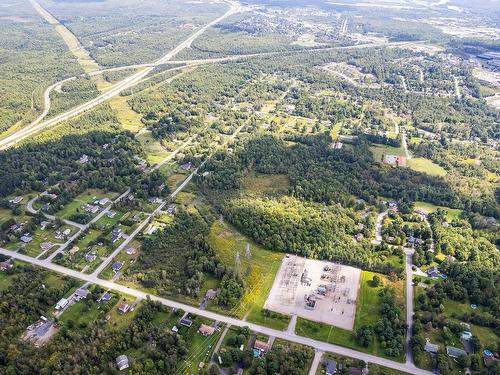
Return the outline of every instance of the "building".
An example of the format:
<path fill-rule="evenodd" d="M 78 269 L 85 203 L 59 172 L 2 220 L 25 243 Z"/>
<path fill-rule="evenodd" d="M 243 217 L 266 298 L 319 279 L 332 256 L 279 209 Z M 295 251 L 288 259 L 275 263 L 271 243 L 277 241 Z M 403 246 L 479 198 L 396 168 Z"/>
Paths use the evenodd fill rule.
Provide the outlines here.
<path fill-rule="evenodd" d="M 333 375 L 337 373 L 337 362 L 334 360 L 327 360 L 324 362 L 325 368 L 325 374 L 328 375 Z"/>
<path fill-rule="evenodd" d="M 13 267 L 13 265 L 11 263 L 7 262 L 0 262 L 0 271 L 5 271 Z"/>
<path fill-rule="evenodd" d="M 78 301 L 82 299 L 86 299 L 90 293 L 90 291 L 86 289 L 82 288 L 79 288 L 75 293 L 75 299 Z"/>
<path fill-rule="evenodd" d="M 468 340 L 472 339 L 472 335 L 473 336 L 471 332 L 469 331 L 463 331 L 461 335 L 461 340 Z"/>
<path fill-rule="evenodd" d="M 208 290 L 207 291 L 205 297 L 208 300 L 212 300 L 216 298 L 218 294 L 218 292 L 216 290 L 210 289 Z"/>
<path fill-rule="evenodd" d="M 98 201 L 99 206 L 100 205 L 103 206 L 107 205 L 110 201 L 110 199 L 106 197 L 102 198 Z"/>
<path fill-rule="evenodd" d="M 61 298 L 57 304 L 56 305 L 55 309 L 58 310 L 58 311 L 63 309 L 68 305 L 69 301 L 65 298 Z"/>
<path fill-rule="evenodd" d="M 432 344 L 428 339 L 424 347 L 424 351 L 425 351 L 432 354 L 436 354 L 438 353 L 439 347 L 437 344 Z"/>
<path fill-rule="evenodd" d="M 120 303 L 118 307 L 118 311 L 122 314 L 123 314 L 127 313 L 130 309 L 130 305 L 126 303 Z"/>
<path fill-rule="evenodd" d="M 184 318 L 180 320 L 180 324 L 183 326 L 188 327 L 188 328 L 192 326 L 192 321 L 190 319 Z"/>
<path fill-rule="evenodd" d="M 89 159 L 87 155 L 85 154 L 83 154 L 80 158 L 78 162 L 81 164 L 85 164 L 88 163 Z"/>
<path fill-rule="evenodd" d="M 90 263 L 91 262 L 95 261 L 97 258 L 97 256 L 98 255 L 89 253 L 84 256 L 84 257 L 86 261 Z"/>
<path fill-rule="evenodd" d="M 176 325 L 174 325 L 171 330 L 172 332 L 177 333 L 179 329 L 178 328 Z"/>
<path fill-rule="evenodd" d="M 257 350 L 262 354 L 264 354 L 270 351 L 271 348 L 269 344 L 265 342 L 258 340 L 256 340 L 254 344 L 254 349 Z"/>
<path fill-rule="evenodd" d="M 61 233 L 65 236 L 69 236 L 71 232 L 71 229 L 67 228 Z"/>
<path fill-rule="evenodd" d="M 134 247 L 128 247 L 126 250 L 126 254 L 129 255 L 135 255 L 137 251 L 136 250 Z"/>
<path fill-rule="evenodd" d="M 45 230 L 50 224 L 50 222 L 48 221 L 42 221 L 40 224 L 42 230 Z"/>
<path fill-rule="evenodd" d="M 127 356 L 125 355 L 121 355 L 116 358 L 116 364 L 117 368 L 121 371 L 125 369 L 129 368 L 129 361 Z"/>
<path fill-rule="evenodd" d="M 214 327 L 203 324 L 202 324 L 198 330 L 198 332 L 204 336 L 210 336 L 215 332 L 215 328 Z"/>
<path fill-rule="evenodd" d="M 20 237 L 20 241 L 26 244 L 30 243 L 34 239 L 28 234 L 26 234 Z"/>
<path fill-rule="evenodd" d="M 451 358 L 458 358 L 467 356 L 467 354 L 465 350 L 454 347 L 448 346 L 446 348 L 446 354 Z"/>
<path fill-rule="evenodd" d="M 108 211 L 106 214 L 107 217 L 111 219 L 115 217 L 116 216 L 116 212 L 114 211 Z"/>
<path fill-rule="evenodd" d="M 439 277 L 439 273 L 440 274 L 438 269 L 437 266 L 432 266 L 434 267 L 430 267 L 427 271 L 427 275 L 430 277 L 435 278 Z"/>
<path fill-rule="evenodd" d="M 114 262 L 112 266 L 112 270 L 116 272 L 119 271 L 122 267 L 124 265 L 120 262 Z"/>
<path fill-rule="evenodd" d="M 102 303 L 106 304 L 111 300 L 112 296 L 112 294 L 108 292 L 106 292 L 99 298 L 98 302 L 102 302 Z"/>
<path fill-rule="evenodd" d="M 9 203 L 14 204 L 12 205 L 17 205 L 22 202 L 23 198 L 22 196 L 16 196 L 16 197 L 10 200 L 9 199 Z"/>
<path fill-rule="evenodd" d="M 121 229 L 119 228 L 114 228 L 112 232 L 112 242 L 115 243 L 117 241 L 122 237 L 123 233 Z"/>

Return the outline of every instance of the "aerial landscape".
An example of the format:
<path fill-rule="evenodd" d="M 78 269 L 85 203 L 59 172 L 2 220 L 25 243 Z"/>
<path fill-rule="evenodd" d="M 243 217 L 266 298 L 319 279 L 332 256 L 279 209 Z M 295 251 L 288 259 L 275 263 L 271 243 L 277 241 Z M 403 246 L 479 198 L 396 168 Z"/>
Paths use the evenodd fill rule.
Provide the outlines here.
<path fill-rule="evenodd" d="M 500 0 L 0 0 L 0 375 L 35 374 L 372 375 L 500 375 Z"/>

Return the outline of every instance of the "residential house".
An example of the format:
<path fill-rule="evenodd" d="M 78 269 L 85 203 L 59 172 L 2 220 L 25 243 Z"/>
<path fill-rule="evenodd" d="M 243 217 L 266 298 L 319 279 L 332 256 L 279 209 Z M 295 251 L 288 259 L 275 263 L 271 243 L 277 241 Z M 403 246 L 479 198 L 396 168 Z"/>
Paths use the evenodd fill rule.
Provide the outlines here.
<path fill-rule="evenodd" d="M 180 324 L 183 326 L 188 327 L 188 328 L 192 326 L 193 322 L 190 319 L 184 318 L 180 320 Z"/>
<path fill-rule="evenodd" d="M 430 277 L 434 278 L 438 278 L 440 274 L 438 269 L 437 266 L 432 266 L 434 267 L 430 267 L 427 271 L 427 275 Z"/>
<path fill-rule="evenodd" d="M 204 336 L 210 336 L 214 333 L 216 329 L 214 327 L 203 324 L 202 324 L 198 330 L 198 332 Z"/>
<path fill-rule="evenodd" d="M 82 299 L 86 299 L 90 293 L 91 292 L 87 289 L 81 288 L 76 291 L 74 296 L 75 300 L 79 301 Z"/>
<path fill-rule="evenodd" d="M 121 355 L 116 358 L 116 365 L 120 372 L 121 371 L 128 368 L 129 368 L 129 361 L 127 356 L 125 355 Z"/>
<path fill-rule="evenodd" d="M 61 298 L 57 304 L 56 305 L 55 309 L 58 310 L 58 311 L 63 309 L 68 305 L 69 301 L 65 298 Z"/>
<path fill-rule="evenodd" d="M 94 253 L 87 253 L 84 257 L 85 260 L 90 263 L 91 262 L 95 261 L 97 259 L 97 255 Z"/>
<path fill-rule="evenodd" d="M 13 267 L 13 265 L 9 262 L 0 262 L 0 271 L 5 271 Z"/>
<path fill-rule="evenodd" d="M 258 340 L 256 340 L 254 344 L 254 349 L 258 350 L 261 354 L 264 354 L 270 351 L 271 348 L 269 344 L 265 342 Z"/>
<path fill-rule="evenodd" d="M 50 222 L 48 221 L 42 221 L 40 224 L 42 230 L 45 230 L 50 224 Z"/>
<path fill-rule="evenodd" d="M 118 311 L 122 314 L 123 314 L 127 313 L 130 309 L 130 305 L 126 303 L 120 303 L 118 307 Z"/>
<path fill-rule="evenodd" d="M 78 162 L 81 164 L 85 164 L 88 163 L 89 159 L 89 157 L 85 154 L 83 154 L 80 158 Z"/>
<path fill-rule="evenodd" d="M 129 255 L 135 255 L 137 251 L 134 247 L 128 247 L 126 250 L 126 254 Z"/>
<path fill-rule="evenodd" d="M 16 196 L 16 197 L 10 200 L 9 199 L 9 203 L 14 204 L 12 205 L 17 205 L 22 202 L 23 198 L 22 196 Z"/>
<path fill-rule="evenodd" d="M 436 344 L 432 344 L 428 339 L 424 347 L 424 351 L 425 351 L 432 354 L 437 354 L 439 349 L 439 346 Z"/>
<path fill-rule="evenodd" d="M 98 201 L 99 206 L 100 205 L 103 206 L 107 205 L 110 201 L 110 199 L 106 197 L 102 198 Z"/>
<path fill-rule="evenodd" d="M 106 304 L 111 300 L 112 296 L 112 294 L 108 292 L 106 292 L 99 298 L 98 302 L 102 302 L 102 303 Z"/>
<path fill-rule="evenodd" d="M 114 211 L 108 211 L 106 214 L 107 217 L 111 219 L 115 217 L 116 216 L 116 212 Z"/>
<path fill-rule="evenodd" d="M 122 267 L 123 265 L 122 263 L 117 261 L 118 262 L 113 263 L 112 268 L 112 269 L 114 272 L 118 272 Z"/>
<path fill-rule="evenodd" d="M 119 228 L 114 228 L 112 232 L 112 242 L 114 243 L 118 241 L 122 236 L 123 234 L 122 230 Z"/>
<path fill-rule="evenodd" d="M 20 241 L 26 244 L 30 243 L 31 241 L 32 243 L 33 238 L 28 234 L 30 233 L 27 233 L 20 237 Z"/>
<path fill-rule="evenodd" d="M 467 354 L 465 350 L 459 348 L 448 346 L 446 348 L 446 352 L 449 357 L 452 358 L 458 358 L 467 356 Z"/>
<path fill-rule="evenodd" d="M 193 163 L 192 162 L 188 162 L 186 163 L 182 165 L 181 164 L 181 169 L 188 171 L 189 170 L 193 167 Z"/>
<path fill-rule="evenodd" d="M 71 233 L 71 229 L 67 228 L 61 233 L 65 236 L 69 236 Z"/>
<path fill-rule="evenodd" d="M 328 375 L 333 375 L 337 373 L 337 363 L 336 361 L 332 359 L 329 359 L 324 362 L 325 368 L 325 374 Z"/>
<path fill-rule="evenodd" d="M 207 291 L 205 297 L 208 300 L 212 300 L 216 298 L 218 294 L 218 292 L 216 290 L 210 289 L 208 290 Z"/>

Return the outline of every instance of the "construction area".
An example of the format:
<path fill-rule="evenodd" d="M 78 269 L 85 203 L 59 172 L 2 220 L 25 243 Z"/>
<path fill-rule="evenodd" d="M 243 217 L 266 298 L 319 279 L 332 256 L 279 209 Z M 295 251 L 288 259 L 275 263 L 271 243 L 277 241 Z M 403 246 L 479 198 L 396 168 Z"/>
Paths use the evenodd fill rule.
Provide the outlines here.
<path fill-rule="evenodd" d="M 356 268 L 325 261 L 313 260 L 297 256 L 287 255 L 283 260 L 271 290 L 263 308 L 283 314 L 296 315 L 314 321 L 325 323 L 352 331 L 354 324 L 357 298 L 361 274 L 361 270 Z"/>

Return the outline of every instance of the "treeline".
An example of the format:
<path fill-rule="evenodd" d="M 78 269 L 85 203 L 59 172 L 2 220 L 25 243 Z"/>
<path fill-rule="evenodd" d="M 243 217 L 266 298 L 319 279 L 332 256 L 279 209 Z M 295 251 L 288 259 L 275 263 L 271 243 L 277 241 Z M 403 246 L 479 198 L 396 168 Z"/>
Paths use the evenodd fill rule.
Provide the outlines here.
<path fill-rule="evenodd" d="M 471 203 L 472 197 L 464 195 L 460 196 L 455 193 L 453 188 L 442 178 L 416 172 L 408 168 L 385 168 L 374 162 L 368 143 L 362 135 L 352 151 L 347 148 L 339 150 L 330 150 L 331 139 L 327 133 L 314 136 L 291 136 L 286 139 L 295 144 L 290 147 L 281 139 L 275 136 L 259 134 L 237 145 L 233 154 L 219 152 L 206 164 L 203 171 L 209 171 L 209 175 L 200 180 L 203 188 L 228 191 L 240 188 L 244 177 L 249 169 L 266 174 L 288 174 L 291 184 L 289 194 L 300 199 L 328 204 L 340 203 L 345 207 L 354 207 L 356 202 L 355 196 L 375 205 L 377 196 L 386 196 L 398 200 L 404 200 L 408 202 L 425 201 L 448 207 L 461 208 Z M 491 201 L 474 202 L 474 208 L 479 212 L 491 212 Z"/>
<path fill-rule="evenodd" d="M 28 143 L 20 147 L 7 150 L 0 154 L 0 195 L 4 197 L 13 194 L 22 194 L 34 191 L 43 191 L 51 186 L 60 185 L 51 188 L 51 192 L 58 196 L 50 202 L 49 212 L 55 212 L 87 188 L 101 188 L 109 191 L 122 192 L 130 186 L 137 196 L 146 198 L 151 195 L 158 195 L 168 193 L 168 188 L 160 193 L 159 188 L 163 181 L 159 172 L 147 173 L 140 172 L 137 155 L 143 155 L 140 145 L 134 138 L 132 134 L 127 132 L 119 133 L 93 131 L 83 135 L 68 135 L 56 140 L 37 143 Z M 88 159 L 84 164 L 80 160 L 85 154 Z"/>
<path fill-rule="evenodd" d="M 181 210 L 176 216 L 172 224 L 160 230 L 154 235 L 145 239 L 142 244 L 140 256 L 135 264 L 126 271 L 124 275 L 125 279 L 136 281 L 146 288 L 154 288 L 158 294 L 166 296 L 174 296 L 183 295 L 193 297 L 198 297 L 207 275 L 211 275 L 216 278 L 222 280 L 217 302 L 219 305 L 231 308 L 238 302 L 242 295 L 244 286 L 241 277 L 223 264 L 215 252 L 205 240 L 209 232 L 209 227 L 205 220 L 196 212 L 188 212 Z"/>

